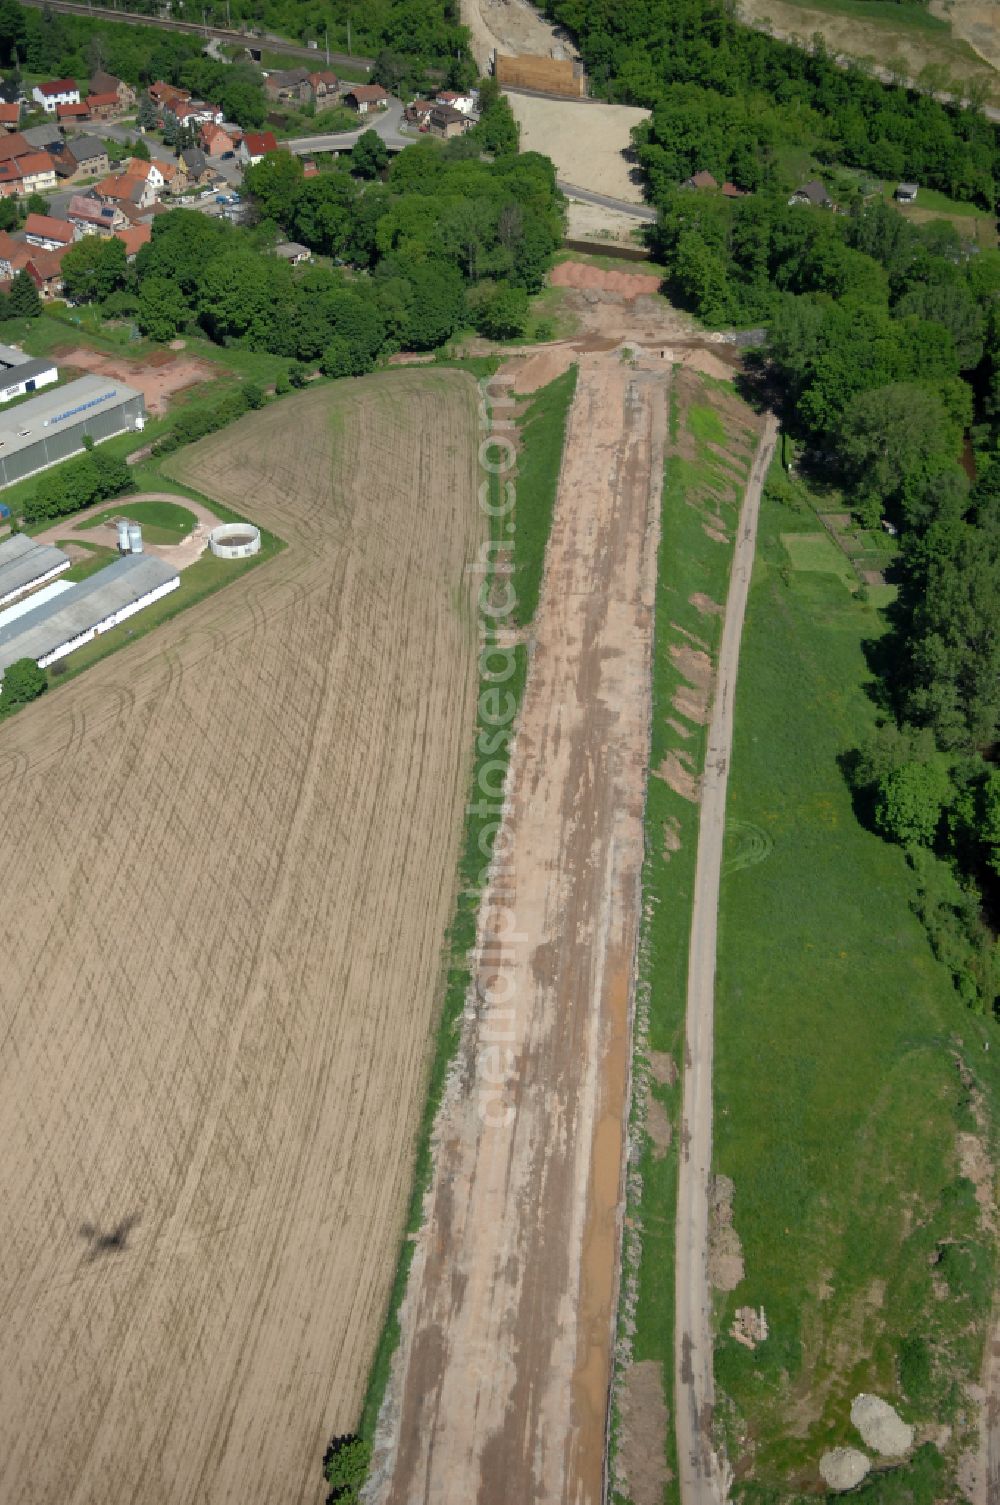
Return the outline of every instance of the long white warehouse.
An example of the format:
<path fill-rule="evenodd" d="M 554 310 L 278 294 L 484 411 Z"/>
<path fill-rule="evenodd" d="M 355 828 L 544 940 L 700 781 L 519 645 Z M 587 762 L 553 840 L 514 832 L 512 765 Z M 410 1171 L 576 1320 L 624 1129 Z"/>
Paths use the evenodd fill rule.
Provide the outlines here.
<path fill-rule="evenodd" d="M 0 542 L 0 607 L 15 600 L 26 591 L 53 578 L 72 565 L 69 556 L 58 548 L 48 545 L 39 545 L 30 535 L 14 534 Z"/>
<path fill-rule="evenodd" d="M 154 556 L 127 555 L 14 621 L 0 629 L 0 675 L 15 661 L 27 657 L 45 668 L 125 620 L 180 586 L 179 572 Z"/>

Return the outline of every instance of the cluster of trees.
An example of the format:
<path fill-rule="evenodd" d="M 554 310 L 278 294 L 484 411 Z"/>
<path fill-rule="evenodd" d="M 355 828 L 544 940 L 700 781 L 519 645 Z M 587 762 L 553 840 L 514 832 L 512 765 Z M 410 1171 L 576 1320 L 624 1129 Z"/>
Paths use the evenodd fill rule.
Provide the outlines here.
<path fill-rule="evenodd" d="M 911 178 L 990 208 L 995 198 L 997 131 L 977 110 L 946 107 L 927 95 L 883 85 L 859 66 L 843 69 L 835 64 L 818 37 L 808 52 L 738 24 L 724 0 L 570 0 L 547 0 L 546 11 L 575 34 L 595 89 L 611 98 L 652 107 L 652 121 L 637 134 L 642 161 L 653 181 L 678 181 L 702 167 L 749 190 L 777 179 L 776 154 L 782 146 L 808 147 L 820 160 L 849 164 L 884 177 Z"/>
<path fill-rule="evenodd" d="M 135 84 L 163 79 L 177 84 L 183 66 L 201 59 L 204 42 L 196 36 L 131 25 L 123 25 L 23 7 L 15 0 L 0 0 L 0 62 L 5 67 L 23 67 L 31 72 L 52 76 L 72 76 L 83 82 L 97 69 L 104 69 Z"/>
<path fill-rule="evenodd" d="M 63 265 L 67 291 L 75 300 L 98 302 L 117 317 L 133 317 L 143 334 L 164 342 L 194 320 L 215 342 L 238 342 L 340 375 L 367 372 L 382 355 L 401 348 L 435 349 L 468 321 L 492 337 L 514 337 L 525 330 L 529 295 L 540 288 L 562 233 L 562 203 L 550 161 L 533 154 L 504 156 L 491 163 L 480 159 L 478 145 L 461 138 L 443 148 L 423 141 L 399 154 L 382 180 L 354 176 L 347 167 L 305 179 L 300 161 L 290 153 L 272 154 L 246 173 L 245 186 L 261 220 L 252 232 L 179 208 L 154 221 L 152 239 L 129 268 L 116 241 L 85 240 L 68 252 Z M 292 268 L 266 250 L 281 232 L 339 262 L 339 266 Z M 358 173 L 370 174 L 379 155 L 363 151 Z"/>
<path fill-rule="evenodd" d="M 37 698 L 47 689 L 48 682 L 44 671 L 39 668 L 36 662 L 28 658 L 23 658 L 13 662 L 6 670 L 0 688 L 0 716 Z"/>
<path fill-rule="evenodd" d="M 184 445 L 195 441 L 225 426 L 248 411 L 260 408 L 266 401 L 264 391 L 255 384 L 247 382 L 232 391 L 212 408 L 201 404 L 184 408 L 170 431 L 153 445 L 153 454 L 158 455 L 167 454 Z"/>
<path fill-rule="evenodd" d="M 67 515 L 128 490 L 132 483 L 130 470 L 125 461 L 101 448 L 91 446 L 85 455 L 60 467 L 40 482 L 23 506 L 23 520 L 29 524 Z"/>

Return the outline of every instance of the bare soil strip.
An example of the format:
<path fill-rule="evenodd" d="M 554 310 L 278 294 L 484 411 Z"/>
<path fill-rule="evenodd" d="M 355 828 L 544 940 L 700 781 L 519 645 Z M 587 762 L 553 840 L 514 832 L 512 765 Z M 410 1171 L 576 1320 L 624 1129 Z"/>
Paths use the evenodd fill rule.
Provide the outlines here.
<path fill-rule="evenodd" d="M 364 1497 L 385 1505 L 596 1504 L 602 1499 L 606 1419 L 617 1274 L 635 940 L 639 916 L 657 534 L 666 422 L 667 374 L 628 369 L 614 353 L 584 355 L 570 418 L 529 677 L 511 764 L 497 854 L 481 916 L 474 992 L 459 1059 L 437 1126 L 435 1172 L 401 1317 L 402 1336 L 377 1438 L 375 1477 Z"/>
<path fill-rule="evenodd" d="M 701 808 L 689 954 L 683 1094 L 677 1203 L 675 1363 L 675 1405 L 679 1476 L 683 1505 L 719 1505 L 728 1495 L 724 1461 L 715 1456 L 711 1442 L 714 1398 L 713 1345 L 709 1275 L 709 1199 L 712 1157 L 712 1077 L 717 920 L 735 691 L 743 622 L 753 563 L 761 492 L 776 442 L 777 420 L 768 415 L 743 500 L 730 579 L 701 792 Z"/>
<path fill-rule="evenodd" d="M 0 730 L 0 881 L 6 920 L 0 980 L 0 1312 L 5 1340 L 0 1379 L 0 1500 L 25 1505 L 317 1505 L 326 1498 L 321 1461 L 330 1436 L 354 1427 L 395 1270 L 437 1007 L 443 935 L 450 918 L 475 715 L 477 642 L 467 566 L 485 533 L 476 495 L 477 392 L 462 373 L 403 371 L 305 393 L 251 416 L 174 458 L 178 476 L 272 529 L 289 544 L 278 557 L 26 709 Z"/>

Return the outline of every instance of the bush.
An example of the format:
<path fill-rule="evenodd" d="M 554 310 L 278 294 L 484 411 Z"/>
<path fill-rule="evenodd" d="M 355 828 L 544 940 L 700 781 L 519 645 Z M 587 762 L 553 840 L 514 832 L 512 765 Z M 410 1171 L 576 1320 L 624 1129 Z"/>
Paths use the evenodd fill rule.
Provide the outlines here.
<path fill-rule="evenodd" d="M 31 658 L 22 658 L 11 664 L 5 672 L 0 690 L 0 710 L 5 711 L 34 700 L 46 690 L 47 682 L 45 674 Z"/>
<path fill-rule="evenodd" d="M 301 362 L 296 361 L 291 364 L 288 373 L 288 378 L 291 386 L 298 389 L 305 386 L 308 380 L 310 372 L 308 366 Z"/>
<path fill-rule="evenodd" d="M 275 379 L 275 395 L 286 395 L 291 389 L 292 385 L 289 373 L 280 370 Z"/>
<path fill-rule="evenodd" d="M 331 1487 L 331 1499 L 339 1505 L 356 1505 L 360 1498 L 359 1492 L 366 1479 L 371 1457 L 371 1444 L 356 1436 L 346 1435 L 334 1439 L 328 1450 L 325 1462 L 327 1480 Z"/>
<path fill-rule="evenodd" d="M 261 408 L 266 400 L 265 394 L 262 388 L 256 383 L 248 382 L 243 385 L 243 395 L 247 409 L 255 410 Z"/>
<path fill-rule="evenodd" d="M 129 468 L 123 459 L 87 445 L 87 453 L 78 459 L 67 463 L 40 481 L 23 508 L 23 521 L 31 523 L 64 516 L 119 494 L 130 488 L 132 481 Z"/>

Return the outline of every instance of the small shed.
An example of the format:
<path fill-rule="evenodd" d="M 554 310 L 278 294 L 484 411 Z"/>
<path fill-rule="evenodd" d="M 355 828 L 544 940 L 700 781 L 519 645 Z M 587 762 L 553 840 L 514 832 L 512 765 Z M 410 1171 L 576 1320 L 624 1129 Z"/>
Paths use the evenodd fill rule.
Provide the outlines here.
<path fill-rule="evenodd" d="M 281 259 L 295 265 L 311 260 L 311 252 L 306 246 L 293 242 L 283 242 L 276 245 L 274 254 Z"/>
<path fill-rule="evenodd" d="M 894 196 L 897 202 L 904 204 L 911 204 L 915 202 L 917 198 L 919 185 L 915 183 L 905 182 L 900 182 L 897 187 Z"/>

